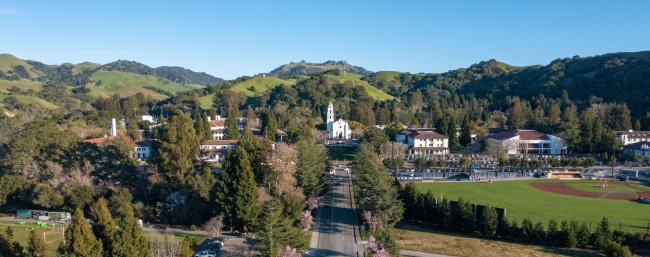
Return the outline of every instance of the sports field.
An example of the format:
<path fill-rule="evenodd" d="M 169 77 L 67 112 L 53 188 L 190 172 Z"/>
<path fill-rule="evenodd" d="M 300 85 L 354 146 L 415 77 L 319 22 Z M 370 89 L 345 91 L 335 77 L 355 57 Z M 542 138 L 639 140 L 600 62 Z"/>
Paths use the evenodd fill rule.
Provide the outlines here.
<path fill-rule="evenodd" d="M 618 229 L 620 224 L 621 230 L 631 232 L 646 232 L 650 221 L 650 205 L 637 202 L 633 200 L 607 199 L 548 192 L 538 188 L 539 184 L 533 187 L 533 183 L 554 183 L 561 182 L 571 188 L 586 188 L 590 190 L 598 190 L 598 186 L 603 182 L 582 180 L 570 181 L 546 180 L 524 180 L 520 181 L 496 181 L 492 183 L 484 182 L 454 182 L 420 183 L 416 186 L 423 191 L 431 190 L 438 199 L 443 194 L 454 201 L 460 196 L 471 202 L 486 205 L 490 205 L 507 209 L 507 216 L 510 221 L 517 220 L 520 224 L 522 219 L 529 218 L 534 221 L 541 221 L 546 225 L 549 219 L 554 218 L 558 223 L 564 220 L 573 220 L 587 223 L 591 222 L 593 230 L 604 215 L 608 218 L 613 228 Z M 608 189 L 602 189 L 615 191 L 635 189 L 641 191 L 648 187 L 640 185 L 625 185 L 618 184 Z M 633 189 L 626 189 L 622 187 L 628 187 Z"/>
<path fill-rule="evenodd" d="M 24 224 L 17 224 L 16 222 L 0 221 L 0 231 L 6 231 L 7 227 L 11 227 L 13 231 L 13 235 L 14 239 L 22 245 L 26 247 L 28 243 L 31 230 L 34 229 L 38 235 L 46 237 L 44 238 L 49 248 L 50 256 L 56 256 L 56 248 L 62 243 L 63 239 L 63 230 L 58 224 L 54 227 L 41 228 L 34 223 L 36 222 L 27 222 Z"/>

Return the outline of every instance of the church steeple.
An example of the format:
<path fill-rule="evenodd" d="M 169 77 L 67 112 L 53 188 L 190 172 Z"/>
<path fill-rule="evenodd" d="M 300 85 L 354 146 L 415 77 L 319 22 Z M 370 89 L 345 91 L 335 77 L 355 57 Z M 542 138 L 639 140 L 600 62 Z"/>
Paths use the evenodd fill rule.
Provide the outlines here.
<path fill-rule="evenodd" d="M 328 106 L 327 115 L 327 120 L 326 118 L 327 124 L 334 122 L 334 108 L 333 104 L 330 99 L 330 101 Z"/>

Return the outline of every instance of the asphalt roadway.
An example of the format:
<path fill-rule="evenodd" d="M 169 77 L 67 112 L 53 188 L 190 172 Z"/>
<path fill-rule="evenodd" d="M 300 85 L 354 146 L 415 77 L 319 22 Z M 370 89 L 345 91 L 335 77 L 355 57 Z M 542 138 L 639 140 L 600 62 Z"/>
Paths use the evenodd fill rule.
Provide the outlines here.
<path fill-rule="evenodd" d="M 324 196 L 316 218 L 316 224 L 313 236 L 318 237 L 312 239 L 311 248 L 307 256 L 357 256 L 357 246 L 354 233 L 356 215 L 352 209 L 351 194 L 348 180 L 349 176 L 345 170 L 338 168 L 335 173 L 331 178 L 331 190 Z"/>

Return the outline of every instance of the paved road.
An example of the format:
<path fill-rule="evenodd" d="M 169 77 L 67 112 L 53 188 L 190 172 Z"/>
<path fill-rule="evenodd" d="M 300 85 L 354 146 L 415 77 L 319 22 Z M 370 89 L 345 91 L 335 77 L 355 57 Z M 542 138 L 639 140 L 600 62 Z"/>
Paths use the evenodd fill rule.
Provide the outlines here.
<path fill-rule="evenodd" d="M 332 177 L 332 187 L 329 193 L 323 199 L 323 204 L 319 208 L 316 220 L 316 224 L 313 235 L 312 244 L 308 256 L 357 256 L 357 248 L 354 236 L 354 219 L 357 218 L 352 209 L 350 195 L 350 191 L 347 172 L 341 169 L 337 169 L 335 176 Z"/>

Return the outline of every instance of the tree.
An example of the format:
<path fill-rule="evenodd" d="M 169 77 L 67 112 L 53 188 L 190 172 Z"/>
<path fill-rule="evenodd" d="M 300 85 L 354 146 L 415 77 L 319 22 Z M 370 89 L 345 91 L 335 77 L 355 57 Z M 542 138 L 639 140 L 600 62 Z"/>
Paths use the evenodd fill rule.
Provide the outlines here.
<path fill-rule="evenodd" d="M 224 133 L 224 138 L 230 140 L 240 140 L 239 123 L 237 117 L 237 113 L 235 109 L 230 109 L 227 116 L 226 121 L 226 127 Z"/>
<path fill-rule="evenodd" d="M 452 211 L 449 200 L 443 195 L 440 203 L 438 206 L 437 211 L 438 215 L 440 218 L 440 223 L 442 224 L 439 224 L 442 229 L 449 230 L 452 228 Z"/>
<path fill-rule="evenodd" d="M 194 162 L 199 151 L 200 143 L 200 139 L 197 135 L 190 117 L 183 112 L 177 111 L 170 118 L 168 123 L 164 126 L 162 140 L 162 144 L 160 150 L 160 170 L 165 173 L 172 183 L 185 183 L 189 174 L 194 171 Z"/>
<path fill-rule="evenodd" d="M 23 255 L 24 250 L 22 246 L 17 242 L 14 241 L 13 237 L 4 233 L 0 233 L 0 256 L 7 257 L 22 257 Z"/>
<path fill-rule="evenodd" d="M 223 166 L 224 168 L 221 179 L 217 184 L 217 193 L 216 198 L 217 202 L 222 208 L 221 212 L 227 220 L 229 220 L 230 226 L 246 230 L 250 225 L 254 225 L 259 210 L 257 204 L 258 194 L 251 165 L 248 154 L 241 144 L 236 147 L 236 154 L 229 150 L 228 156 Z"/>
<path fill-rule="evenodd" d="M 91 213 L 96 224 L 92 227 L 94 232 L 102 242 L 103 247 L 108 255 L 112 255 L 112 250 L 113 242 L 117 226 L 111 215 L 107 202 L 104 198 L 100 198 L 96 203 L 92 205 L 91 209 Z"/>
<path fill-rule="evenodd" d="M 320 147 L 313 142 L 313 140 L 301 140 L 297 145 L 298 157 L 295 176 L 298 184 L 306 196 L 318 196 L 324 193 L 327 188 L 325 173 L 329 166 L 326 152 Z"/>
<path fill-rule="evenodd" d="M 218 215 L 214 217 L 213 217 L 206 222 L 203 227 L 204 231 L 206 231 L 207 232 L 209 237 L 219 237 L 221 232 L 221 230 L 224 226 L 223 221 L 223 215 Z"/>
<path fill-rule="evenodd" d="M 489 207 L 484 208 L 483 214 L 480 221 L 480 231 L 483 236 L 489 237 L 493 237 L 496 235 L 497 229 L 498 219 L 498 215 L 495 208 L 491 206 L 487 206 Z"/>
<path fill-rule="evenodd" d="M 31 230 L 29 238 L 28 251 L 28 255 L 31 257 L 45 257 L 49 255 L 48 252 L 48 248 L 46 243 L 42 236 L 37 234 L 35 230 Z"/>
<path fill-rule="evenodd" d="M 126 208 L 125 215 L 120 219 L 119 228 L 115 234 L 115 238 L 113 242 L 113 256 L 118 257 L 128 257 L 132 256 L 143 257 L 147 257 L 152 256 L 148 246 L 148 242 L 143 233 L 141 226 L 139 225 L 132 208 Z"/>
<path fill-rule="evenodd" d="M 453 150 L 457 149 L 458 148 L 460 144 L 457 133 L 456 132 L 456 126 L 455 122 L 451 119 L 449 119 L 449 121 L 447 131 L 447 135 L 449 138 L 449 148 Z"/>
<path fill-rule="evenodd" d="M 260 228 L 258 242 L 255 247 L 261 252 L 263 256 L 280 256 L 280 251 L 287 246 L 293 247 L 299 249 L 306 249 L 309 244 L 307 240 L 306 232 L 299 228 L 293 226 L 295 220 L 286 216 L 282 202 L 277 199 L 273 199 L 264 203 L 262 214 L 260 220 Z"/>
<path fill-rule="evenodd" d="M 573 225 L 566 221 L 563 221 L 560 226 L 560 230 L 559 234 L 560 240 L 559 244 L 560 243 L 565 247 L 573 248 L 577 246 L 577 241 L 576 232 Z"/>
<path fill-rule="evenodd" d="M 466 168 L 471 165 L 471 160 L 467 157 L 461 157 L 459 160 L 459 166 Z"/>
<path fill-rule="evenodd" d="M 81 209 L 77 208 L 73 215 L 71 223 L 66 230 L 65 239 L 66 244 L 62 248 L 62 253 L 67 257 L 99 257 L 103 256 L 103 250 L 101 241 L 98 240 L 92 232 L 91 227 L 85 219 Z"/>
<path fill-rule="evenodd" d="M 275 141 L 276 132 L 279 126 L 278 123 L 277 119 L 275 115 L 272 110 L 268 109 L 267 108 L 263 114 L 263 133 L 266 138 L 272 141 Z"/>
<path fill-rule="evenodd" d="M 178 238 L 165 235 L 158 233 L 152 233 L 149 239 L 149 248 L 152 254 L 152 257 L 178 257 L 180 256 L 185 257 L 190 257 L 192 253 L 188 256 L 182 251 L 182 244 Z"/>
<path fill-rule="evenodd" d="M 376 127 L 368 127 L 365 132 L 361 141 L 371 146 L 375 154 L 379 154 L 382 146 L 388 143 L 388 136 L 380 129 Z"/>
<path fill-rule="evenodd" d="M 471 142 L 471 131 L 469 118 L 466 117 L 463 121 L 461 128 L 459 140 L 459 143 L 464 146 L 468 146 Z"/>
<path fill-rule="evenodd" d="M 190 238 L 190 236 L 185 236 L 181 242 L 180 252 L 181 257 L 192 257 L 196 251 L 197 245 L 197 243 L 195 239 Z"/>
<path fill-rule="evenodd" d="M 294 175 L 296 171 L 296 163 L 298 160 L 298 153 L 293 147 L 285 143 L 277 143 L 269 161 L 272 168 L 271 172 L 268 176 L 267 181 L 269 185 L 269 192 L 277 197 L 289 194 L 293 194 L 297 193 L 302 195 L 297 185 L 296 179 Z"/>

